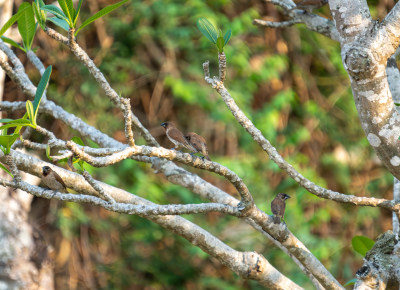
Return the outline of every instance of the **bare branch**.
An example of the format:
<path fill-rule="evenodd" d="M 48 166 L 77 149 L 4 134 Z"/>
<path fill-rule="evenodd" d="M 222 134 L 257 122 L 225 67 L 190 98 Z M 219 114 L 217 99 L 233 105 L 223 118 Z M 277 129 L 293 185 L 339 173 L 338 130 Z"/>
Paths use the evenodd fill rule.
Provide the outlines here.
<path fill-rule="evenodd" d="M 276 28 L 289 27 L 302 22 L 300 19 L 292 19 L 287 21 L 277 22 L 267 21 L 259 19 L 254 19 L 253 22 L 253 24 L 259 26 L 263 26 L 272 28 Z"/>
<path fill-rule="evenodd" d="M 204 169 L 208 171 L 216 173 L 224 177 L 233 184 L 238 191 L 242 199 L 241 202 L 242 208 L 244 212 L 254 206 L 254 201 L 246 185 L 234 172 L 223 166 L 217 163 L 199 158 L 186 153 L 181 153 L 174 150 L 170 150 L 160 147 L 137 146 L 129 147 L 122 151 L 106 157 L 93 157 L 77 147 L 75 143 L 68 141 L 67 146 L 77 157 L 96 167 L 102 167 L 111 165 L 136 155 L 142 155 L 150 157 L 159 157 L 180 162 L 197 168 Z"/>
<path fill-rule="evenodd" d="M 125 98 L 121 98 L 121 101 L 124 115 L 125 125 L 125 132 L 126 138 L 128 142 L 129 146 L 133 147 L 135 144 L 132 128 L 132 115 L 133 115 L 131 111 L 130 99 Z"/>
<path fill-rule="evenodd" d="M 115 91 L 109 84 L 105 77 L 86 53 L 76 42 L 70 43 L 69 42 L 65 43 L 64 39 L 59 33 L 55 31 L 50 28 L 46 28 L 46 32 L 49 36 L 53 38 L 68 46 L 75 56 L 87 67 L 89 71 L 112 102 L 116 106 L 121 109 L 121 104 L 120 99 L 118 95 Z M 139 130 L 141 134 L 149 145 L 154 146 L 159 146 L 158 142 L 155 139 L 145 127 L 141 123 L 137 117 L 131 112 L 131 117 L 133 121 L 134 126 Z"/>
<path fill-rule="evenodd" d="M 85 170 L 84 170 L 82 175 L 89 184 L 96 190 L 100 197 L 112 204 L 116 202 L 115 201 L 108 193 L 107 194 L 104 190 L 90 174 Z"/>
<path fill-rule="evenodd" d="M 18 188 L 40 197 L 57 199 L 65 201 L 86 202 L 101 206 L 107 209 L 142 216 L 162 226 L 183 237 L 230 268 L 239 275 L 247 279 L 254 279 L 264 286 L 275 289 L 303 289 L 294 283 L 278 271 L 262 256 L 254 252 L 239 252 L 231 248 L 209 233 L 196 225 L 178 216 L 171 216 L 171 214 L 180 212 L 182 213 L 193 212 L 198 212 L 219 211 L 234 215 L 241 213 L 234 207 L 218 204 L 190 205 L 171 205 L 163 206 L 155 205 L 146 200 L 140 199 L 129 193 L 122 194 L 119 199 L 134 201 L 143 205 L 135 205 L 119 202 L 111 204 L 97 197 L 88 195 L 75 195 L 56 192 L 31 185 L 25 182 L 21 182 L 18 186 Z M 7 186 L 17 186 L 14 182 L 1 179 L 0 184 Z M 122 190 L 116 189 L 112 192 L 118 191 L 123 192 Z M 122 197 L 126 194 L 126 198 Z"/>
<path fill-rule="evenodd" d="M 350 203 L 355 205 L 364 206 L 380 207 L 395 211 L 400 211 L 400 202 L 383 199 L 372 198 L 343 194 L 323 188 L 317 185 L 303 176 L 293 168 L 293 166 L 286 162 L 283 158 L 271 144 L 246 116 L 240 109 L 222 83 L 215 78 L 206 77 L 206 82 L 210 84 L 221 96 L 235 118 L 242 126 L 253 138 L 276 164 L 299 184 L 310 192 L 319 197 L 343 203 Z M 208 64 L 206 62 L 203 67 Z"/>

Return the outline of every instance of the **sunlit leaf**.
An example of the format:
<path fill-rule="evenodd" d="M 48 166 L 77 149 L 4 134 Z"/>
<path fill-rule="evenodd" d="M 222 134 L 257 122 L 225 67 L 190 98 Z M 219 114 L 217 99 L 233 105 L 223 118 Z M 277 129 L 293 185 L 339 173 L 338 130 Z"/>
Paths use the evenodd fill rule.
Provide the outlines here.
<path fill-rule="evenodd" d="M 49 144 L 47 144 L 46 149 L 46 155 L 49 160 L 52 161 L 53 158 L 50 156 L 50 148 Z"/>
<path fill-rule="evenodd" d="M 13 178 L 14 178 L 13 174 L 9 171 L 7 167 L 5 167 L 1 162 L 0 164 L 0 168 L 3 170 Z"/>
<path fill-rule="evenodd" d="M 13 40 L 7 37 L 3 36 L 1 38 L 4 42 L 9 44 L 15 47 L 24 51 L 26 50 L 21 46 L 21 45 L 17 43 Z"/>
<path fill-rule="evenodd" d="M 86 146 L 85 145 L 81 138 L 77 136 L 74 136 L 71 140 L 75 143 L 82 146 Z"/>
<path fill-rule="evenodd" d="M 4 25 L 0 30 L 0 36 L 4 34 L 21 16 L 25 9 L 28 9 L 28 5 L 25 5 L 21 8 L 20 6 L 18 12 L 11 17 Z"/>
<path fill-rule="evenodd" d="M 42 76 L 37 88 L 33 104 L 34 115 L 33 115 L 36 125 L 36 121 L 38 110 L 38 108 L 40 104 L 40 102 L 45 91 L 50 78 L 52 68 L 51 64 L 45 71 Z"/>
<path fill-rule="evenodd" d="M 343 285 L 344 287 L 349 286 L 355 284 L 355 281 L 356 283 L 358 279 L 354 278 L 348 281 Z"/>
<path fill-rule="evenodd" d="M 232 32 L 230 28 L 225 34 L 223 38 L 224 38 L 224 46 L 227 44 L 231 37 Z"/>
<path fill-rule="evenodd" d="M 219 37 L 217 38 L 217 42 L 216 44 L 219 52 L 222 53 L 223 51 L 224 44 L 224 40 L 223 37 Z"/>
<path fill-rule="evenodd" d="M 21 15 L 18 20 L 18 29 L 23 41 L 26 51 L 31 49 L 31 47 L 36 30 L 36 26 L 34 14 L 32 7 L 29 3 L 25 2 L 24 2 L 19 6 L 19 11 L 21 11 Z"/>
<path fill-rule="evenodd" d="M 65 20 L 68 24 L 69 26 L 68 19 L 65 15 L 62 10 L 61 10 L 57 7 L 53 5 L 46 5 L 42 7 L 41 8 L 41 9 L 50 13 L 51 13 L 57 17 L 57 18 Z"/>
<path fill-rule="evenodd" d="M 72 0 L 58 0 L 58 2 L 62 10 L 66 16 L 68 20 L 68 22 L 71 26 L 72 27 L 73 20 L 72 18 L 74 14 L 74 11 L 71 15 L 71 12 L 67 3 L 68 2 Z"/>
<path fill-rule="evenodd" d="M 34 114 L 33 105 L 31 101 L 29 100 L 27 100 L 26 103 L 26 108 L 29 120 L 31 121 L 32 125 L 34 125 L 35 127 L 34 120 Z"/>
<path fill-rule="evenodd" d="M 202 17 L 198 19 L 197 24 L 198 29 L 200 30 L 202 34 L 208 38 L 212 43 L 217 44 L 218 34 L 216 29 L 212 23 L 207 19 L 203 17 Z"/>
<path fill-rule="evenodd" d="M 74 28 L 76 25 L 76 23 L 79 15 L 83 0 L 79 0 L 79 1 L 76 11 L 75 9 L 74 22 Z"/>
<path fill-rule="evenodd" d="M 77 35 L 80 30 L 94 21 L 103 16 L 109 13 L 118 8 L 122 5 L 129 1 L 130 0 L 124 0 L 122 1 L 106 7 L 101 10 L 83 22 L 81 26 L 76 30 L 75 35 Z"/>
<path fill-rule="evenodd" d="M 66 31 L 70 30 L 69 29 L 69 25 L 66 20 L 58 18 L 59 17 L 50 17 L 52 18 L 47 18 L 47 20 L 51 21 L 51 22 L 60 27 Z"/>
<path fill-rule="evenodd" d="M 365 256 L 368 251 L 372 248 L 375 242 L 371 239 L 367 237 L 363 236 L 354 236 L 352 240 L 352 245 L 354 250 L 359 253 L 363 256 Z"/>

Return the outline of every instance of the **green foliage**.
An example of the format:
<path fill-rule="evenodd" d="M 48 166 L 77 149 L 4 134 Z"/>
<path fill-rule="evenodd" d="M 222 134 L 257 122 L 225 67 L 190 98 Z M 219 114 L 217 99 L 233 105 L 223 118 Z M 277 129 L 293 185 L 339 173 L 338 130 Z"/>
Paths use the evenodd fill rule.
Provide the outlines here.
<path fill-rule="evenodd" d="M 224 36 L 222 36 L 222 31 L 220 30 L 219 29 L 217 33 L 217 28 L 207 19 L 203 17 L 200 17 L 197 22 L 197 26 L 201 33 L 214 44 L 215 44 L 218 49 L 219 52 L 222 53 L 224 47 L 228 42 L 230 38 L 232 33 L 231 29 L 230 29 L 226 32 Z"/>
<path fill-rule="evenodd" d="M 359 279 L 356 278 L 354 278 L 348 281 L 343 285 L 344 287 L 349 286 L 350 286 L 354 285 L 357 281 Z"/>
<path fill-rule="evenodd" d="M 80 167 L 80 168 L 83 172 L 84 169 L 84 166 L 85 162 L 79 158 L 74 158 L 73 160 L 73 164 L 78 163 Z M 82 140 L 79 136 L 74 136 L 71 140 L 75 143 L 82 146 L 85 146 L 84 142 Z"/>
<path fill-rule="evenodd" d="M 31 50 L 32 43 L 36 32 L 37 23 L 36 25 L 35 21 L 34 12 L 32 7 L 29 3 L 25 2 L 23 2 L 20 6 L 18 10 L 18 13 L 22 13 L 18 19 L 18 29 L 23 41 L 24 49 L 25 52 Z"/>
<path fill-rule="evenodd" d="M 41 9 L 45 5 L 43 1 L 44 0 L 34 0 L 36 1 L 32 2 L 32 8 L 34 12 L 36 18 L 39 24 L 43 30 L 46 28 L 46 21 L 47 17 L 46 12 Z"/>
<path fill-rule="evenodd" d="M 2 36 L 17 20 L 22 16 L 26 9 L 29 9 L 28 5 L 23 5 L 25 6 L 20 5 L 23 6 L 19 8 L 18 12 L 11 17 L 4 25 L 0 30 L 0 36 Z"/>
<path fill-rule="evenodd" d="M 356 252 L 360 254 L 364 257 L 369 250 L 371 250 L 375 242 L 371 239 L 367 237 L 363 236 L 354 236 L 352 240 L 352 244 L 353 248 Z"/>
<path fill-rule="evenodd" d="M 118 8 L 122 5 L 128 2 L 130 0 L 125 0 L 121 1 L 112 5 L 110 5 L 102 9 L 98 12 L 89 18 L 85 20 L 77 30 L 76 29 L 75 35 L 77 35 L 80 30 L 86 26 L 93 22 L 99 18 L 104 16 L 109 13 Z"/>

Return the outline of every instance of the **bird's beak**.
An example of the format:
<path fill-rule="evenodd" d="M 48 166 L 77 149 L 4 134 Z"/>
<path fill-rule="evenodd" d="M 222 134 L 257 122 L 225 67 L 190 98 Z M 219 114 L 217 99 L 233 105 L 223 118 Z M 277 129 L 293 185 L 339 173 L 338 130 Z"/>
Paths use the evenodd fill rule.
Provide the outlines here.
<path fill-rule="evenodd" d="M 287 196 L 286 194 L 285 199 L 287 199 L 291 198 L 288 194 Z"/>
<path fill-rule="evenodd" d="M 160 124 L 162 125 L 161 126 L 165 128 L 166 127 L 166 123 L 164 122 Z"/>

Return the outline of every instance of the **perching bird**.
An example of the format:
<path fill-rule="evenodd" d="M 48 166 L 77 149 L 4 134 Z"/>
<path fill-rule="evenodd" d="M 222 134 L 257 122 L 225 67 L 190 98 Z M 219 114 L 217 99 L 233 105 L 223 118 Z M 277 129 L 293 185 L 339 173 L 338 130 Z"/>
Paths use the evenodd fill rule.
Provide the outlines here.
<path fill-rule="evenodd" d="M 309 13 L 313 12 L 312 11 L 312 10 L 317 9 L 327 4 L 328 2 L 328 0 L 301 0 L 299 1 L 295 1 L 296 3 L 296 7 L 292 9 L 301 9 L 306 11 Z"/>
<path fill-rule="evenodd" d="M 278 194 L 271 203 L 271 209 L 274 216 L 273 219 L 275 224 L 279 224 L 280 223 L 284 216 L 285 208 L 286 204 L 285 201 L 290 198 L 290 196 L 284 193 L 278 193 Z"/>
<path fill-rule="evenodd" d="M 183 134 L 180 130 L 175 127 L 173 123 L 169 122 L 164 122 L 160 125 L 165 128 L 168 139 L 175 145 L 174 149 L 177 150 L 184 148 L 188 149 L 189 151 L 196 152 L 196 150 L 188 143 Z"/>
<path fill-rule="evenodd" d="M 207 160 L 211 161 L 211 160 L 208 155 L 208 150 L 207 146 L 206 141 L 203 137 L 193 132 L 190 132 L 186 134 L 185 137 L 188 142 L 196 151 L 197 152 L 202 154 Z"/>
<path fill-rule="evenodd" d="M 43 170 L 43 174 L 42 181 L 44 185 L 52 190 L 58 191 L 64 193 L 68 193 L 66 186 L 63 181 L 61 177 L 53 170 L 48 166 L 45 166 L 41 169 Z"/>

